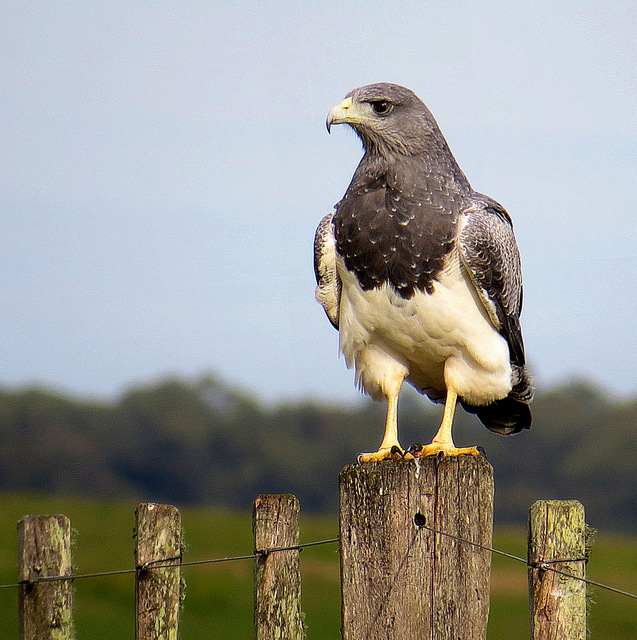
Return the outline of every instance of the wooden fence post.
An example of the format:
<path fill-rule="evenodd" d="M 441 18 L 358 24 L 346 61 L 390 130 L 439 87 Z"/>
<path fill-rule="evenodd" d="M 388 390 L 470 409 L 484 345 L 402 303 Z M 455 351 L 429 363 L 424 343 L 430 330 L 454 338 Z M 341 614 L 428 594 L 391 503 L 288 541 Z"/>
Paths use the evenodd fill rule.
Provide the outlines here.
<path fill-rule="evenodd" d="M 136 547 L 135 554 L 137 571 L 136 580 L 136 640 L 177 640 L 179 615 L 181 600 L 181 517 L 179 512 L 174 506 L 149 503 L 138 505 L 136 512 Z"/>
<path fill-rule="evenodd" d="M 485 459 L 471 456 L 461 456 L 456 458 L 386 461 L 346 467 L 340 474 L 340 525 L 343 640 L 483 640 L 486 636 L 488 614 L 491 552 L 462 542 L 450 536 L 432 532 L 431 528 L 490 548 L 492 539 L 493 489 L 493 469 Z"/>
<path fill-rule="evenodd" d="M 584 508 L 578 501 L 538 501 L 531 508 L 529 514 L 529 535 L 528 558 L 530 567 L 528 571 L 532 640 L 586 640 L 586 583 L 546 569 L 553 569 L 581 578 L 586 578 L 586 538 Z"/>
<path fill-rule="evenodd" d="M 72 576 L 71 543 L 71 531 L 69 519 L 63 515 L 41 516 L 26 515 L 19 520 L 17 525 L 19 581 L 29 581 L 47 576 Z M 71 640 L 74 636 L 74 631 L 72 615 L 73 591 L 72 579 L 41 582 L 26 582 L 19 587 L 19 640 Z"/>
<path fill-rule="evenodd" d="M 254 640 L 300 640 L 305 637 L 300 599 L 301 583 L 300 578 L 299 549 L 294 549 L 268 553 L 269 549 L 280 547 L 293 547 L 299 545 L 299 502 L 294 495 L 260 495 L 254 502 L 253 517 L 254 551 L 260 554 L 255 558 L 254 571 Z"/>

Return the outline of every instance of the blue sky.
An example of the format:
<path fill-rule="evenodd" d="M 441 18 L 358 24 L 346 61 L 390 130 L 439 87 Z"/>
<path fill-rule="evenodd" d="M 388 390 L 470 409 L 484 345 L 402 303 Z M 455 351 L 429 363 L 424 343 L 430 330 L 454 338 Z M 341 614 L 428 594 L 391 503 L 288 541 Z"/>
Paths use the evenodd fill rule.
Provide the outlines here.
<path fill-rule="evenodd" d="M 539 387 L 576 375 L 590 378 L 618 393 L 637 393 L 637 342 L 634 337 L 637 313 L 637 171 L 637 8 L 634 2 L 291 2 L 22 2 L 4 2 L 0 10 L 0 150 L 0 204 L 3 214 L 0 322 L 0 384 L 44 383 L 81 394 L 109 396 L 131 384 L 170 374 L 193 376 L 208 369 L 271 400 L 307 396 L 348 401 L 359 395 L 337 349 L 337 336 L 313 298 L 312 237 L 318 221 L 342 196 L 361 153 L 354 134 L 340 126 L 328 137 L 324 116 L 353 87 L 385 80 L 409 86 L 429 105 L 473 187 L 499 200 L 511 213 L 522 254 L 525 282 L 524 332 L 528 355 Z"/>

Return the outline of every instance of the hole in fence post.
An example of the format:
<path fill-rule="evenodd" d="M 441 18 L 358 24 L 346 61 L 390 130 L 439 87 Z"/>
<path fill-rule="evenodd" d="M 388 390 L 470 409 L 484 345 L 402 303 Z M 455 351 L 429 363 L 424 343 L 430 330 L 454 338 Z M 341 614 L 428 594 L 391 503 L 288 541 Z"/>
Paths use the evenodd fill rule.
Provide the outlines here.
<path fill-rule="evenodd" d="M 414 517 L 414 522 L 417 527 L 420 528 L 426 525 L 426 519 L 425 515 L 420 512 L 417 512 Z"/>

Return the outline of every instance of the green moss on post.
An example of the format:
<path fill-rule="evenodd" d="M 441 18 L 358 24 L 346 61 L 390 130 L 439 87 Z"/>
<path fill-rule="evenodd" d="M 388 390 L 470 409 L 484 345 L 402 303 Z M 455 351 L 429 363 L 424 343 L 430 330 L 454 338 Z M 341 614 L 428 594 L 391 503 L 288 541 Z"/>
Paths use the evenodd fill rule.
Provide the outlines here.
<path fill-rule="evenodd" d="M 181 574 L 180 562 L 181 548 L 181 517 L 179 512 L 174 506 L 149 503 L 138 505 L 136 512 L 136 549 L 135 554 L 138 570 L 136 578 L 136 640 L 177 640 L 180 604 Z"/>
<path fill-rule="evenodd" d="M 269 549 L 284 547 L 293 547 L 299 544 L 299 503 L 294 495 L 260 495 L 254 503 L 253 516 L 254 549 L 259 555 L 255 558 L 254 573 L 254 640 L 301 640 L 305 637 L 300 598 L 301 589 L 300 578 L 299 549 L 293 549 L 268 553 Z"/>
<path fill-rule="evenodd" d="M 580 580 L 547 569 L 553 569 L 580 578 L 586 578 L 586 529 L 583 505 L 576 501 L 538 501 L 531 507 L 529 515 L 529 545 L 528 549 L 529 571 L 529 593 L 531 616 L 531 640 L 586 640 L 586 584 Z"/>
<path fill-rule="evenodd" d="M 71 543 L 71 531 L 69 519 L 61 514 L 50 516 L 25 516 L 17 523 L 19 578 L 20 582 L 27 581 L 19 587 L 19 640 L 72 640 L 74 633 L 72 614 L 73 598 L 72 580 L 60 580 L 44 582 L 30 582 L 46 576 L 72 576 Z"/>

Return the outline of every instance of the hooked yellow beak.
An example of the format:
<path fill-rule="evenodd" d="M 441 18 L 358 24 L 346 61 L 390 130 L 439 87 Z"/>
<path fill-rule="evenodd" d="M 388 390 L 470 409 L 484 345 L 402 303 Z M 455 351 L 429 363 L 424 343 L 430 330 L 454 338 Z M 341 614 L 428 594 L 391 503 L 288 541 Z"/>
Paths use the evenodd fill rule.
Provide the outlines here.
<path fill-rule="evenodd" d="M 331 131 L 331 125 L 336 124 L 347 123 L 352 122 L 350 112 L 353 102 L 352 98 L 348 97 L 335 106 L 329 113 L 327 117 L 326 124 L 328 132 L 329 134 Z"/>

